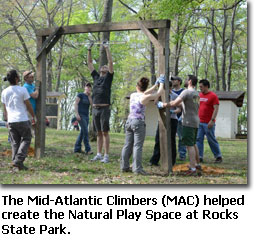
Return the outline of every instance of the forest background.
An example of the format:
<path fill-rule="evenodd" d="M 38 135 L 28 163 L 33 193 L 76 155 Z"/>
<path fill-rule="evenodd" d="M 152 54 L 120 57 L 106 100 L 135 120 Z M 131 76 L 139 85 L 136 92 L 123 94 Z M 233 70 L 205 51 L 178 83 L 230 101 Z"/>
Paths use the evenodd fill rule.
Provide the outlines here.
<path fill-rule="evenodd" d="M 246 95 L 243 106 L 239 112 L 239 132 L 247 132 L 247 64 L 248 60 L 247 49 L 247 2 L 243 0 L 125 0 L 65 0 L 0 0 L 0 75 L 3 79 L 7 71 L 14 68 L 21 74 L 26 70 L 36 71 L 36 29 L 61 26 L 96 23 L 109 21 L 118 22 L 141 20 L 171 19 L 170 42 L 170 73 L 183 79 L 189 74 L 194 74 L 200 79 L 207 78 L 211 83 L 211 90 L 230 91 L 245 91 Z M 47 56 L 47 91 L 55 91 L 65 93 L 68 98 L 62 99 L 61 127 L 66 130 L 71 129 L 71 119 L 74 115 L 73 105 L 77 94 L 82 91 L 85 82 L 93 82 L 87 67 L 87 44 L 92 41 L 100 42 L 107 38 L 111 41 L 110 47 L 114 63 L 114 69 L 115 73 L 112 87 L 111 130 L 115 132 L 122 132 L 128 113 L 128 101 L 125 97 L 135 90 L 136 81 L 142 76 L 148 76 L 154 84 L 157 74 L 157 54 L 153 46 L 144 34 L 140 31 L 126 31 L 122 32 L 111 32 L 109 36 L 98 33 L 64 35 Z M 100 45 L 95 45 L 92 50 L 95 68 L 98 69 L 103 58 Z M 0 80 L 0 93 L 8 84 Z"/>

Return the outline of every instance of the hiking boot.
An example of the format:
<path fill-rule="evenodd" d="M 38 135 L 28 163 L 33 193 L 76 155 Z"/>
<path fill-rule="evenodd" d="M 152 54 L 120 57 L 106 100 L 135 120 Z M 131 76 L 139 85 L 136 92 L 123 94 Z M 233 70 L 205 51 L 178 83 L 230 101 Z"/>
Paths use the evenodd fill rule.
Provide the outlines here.
<path fill-rule="evenodd" d="M 198 164 L 197 166 L 196 164 L 196 171 L 198 176 L 201 176 L 202 174 L 202 166 Z"/>
<path fill-rule="evenodd" d="M 215 161 L 213 162 L 216 163 L 221 163 L 222 161 L 222 157 L 217 157 Z"/>
<path fill-rule="evenodd" d="M 179 161 L 185 161 L 187 159 L 185 157 L 181 157 L 180 156 Z"/>
<path fill-rule="evenodd" d="M 82 151 L 80 150 L 76 151 L 73 152 L 75 153 L 82 153 Z"/>
<path fill-rule="evenodd" d="M 195 170 L 190 169 L 184 173 L 184 176 L 198 176 L 197 171 Z"/>
<path fill-rule="evenodd" d="M 92 151 L 88 151 L 84 154 L 88 155 L 92 155 L 94 153 Z"/>
<path fill-rule="evenodd" d="M 26 170 L 24 171 L 28 170 L 28 166 L 27 168 L 23 163 L 23 162 L 19 163 L 13 163 L 13 167 L 16 167 L 20 170 Z"/>
<path fill-rule="evenodd" d="M 200 163 L 203 163 L 203 158 L 201 156 L 199 159 Z"/>
<path fill-rule="evenodd" d="M 150 163 L 147 165 L 152 166 L 159 166 L 159 163 L 148 162 Z"/>
<path fill-rule="evenodd" d="M 109 156 L 107 156 L 105 155 L 103 159 L 100 161 L 103 163 L 109 163 Z"/>
<path fill-rule="evenodd" d="M 141 175 L 145 176 L 150 175 L 148 173 L 143 170 L 141 170 L 137 172 L 134 172 L 135 175 Z"/>
<path fill-rule="evenodd" d="M 91 161 L 95 161 L 102 160 L 102 156 L 101 155 L 97 155 L 92 159 L 91 160 Z"/>
<path fill-rule="evenodd" d="M 201 165 L 196 165 L 196 169 L 200 171 L 202 171 L 202 169 Z"/>
<path fill-rule="evenodd" d="M 123 173 L 132 172 L 132 169 L 129 167 L 130 168 L 122 169 L 121 170 Z"/>

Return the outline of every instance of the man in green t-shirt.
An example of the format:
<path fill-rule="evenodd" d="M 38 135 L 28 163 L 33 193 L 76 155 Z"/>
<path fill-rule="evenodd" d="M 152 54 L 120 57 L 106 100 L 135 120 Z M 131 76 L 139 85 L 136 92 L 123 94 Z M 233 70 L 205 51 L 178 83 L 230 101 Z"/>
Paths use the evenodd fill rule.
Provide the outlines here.
<path fill-rule="evenodd" d="M 199 109 L 199 100 L 200 98 L 198 93 L 195 89 L 198 81 L 197 77 L 193 75 L 189 75 L 185 82 L 186 89 L 177 97 L 177 99 L 168 103 L 159 103 L 165 107 L 175 107 L 183 103 L 182 120 L 183 129 L 182 132 L 182 141 L 185 146 L 187 146 L 190 162 L 190 169 L 184 174 L 188 176 L 197 175 L 197 170 L 201 170 L 201 167 L 199 163 L 199 156 L 198 149 L 196 143 L 199 121 L 198 111 Z"/>

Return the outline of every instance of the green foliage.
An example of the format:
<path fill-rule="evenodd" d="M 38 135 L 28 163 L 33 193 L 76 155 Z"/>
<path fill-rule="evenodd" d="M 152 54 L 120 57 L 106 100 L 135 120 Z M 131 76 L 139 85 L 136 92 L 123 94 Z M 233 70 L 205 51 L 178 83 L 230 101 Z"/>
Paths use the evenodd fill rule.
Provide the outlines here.
<path fill-rule="evenodd" d="M 233 9 L 229 9 L 237 1 L 233 0 L 206 0 L 202 1 L 196 0 L 147 0 L 143 1 L 131 0 L 122 1 L 138 13 L 136 14 L 121 4 L 118 0 L 114 0 L 113 5 L 112 18 L 113 22 L 133 21 L 141 19 L 171 19 L 170 44 L 170 73 L 180 75 L 183 79 L 187 73 L 195 73 L 200 78 L 206 77 L 211 81 L 214 90 L 216 83 L 214 65 L 212 36 L 210 23 L 211 9 L 215 10 L 216 35 L 218 47 L 218 62 L 220 72 L 222 65 L 222 45 L 221 32 L 225 20 L 223 11 L 217 9 L 229 8 L 226 12 L 228 16 L 228 22 L 226 32 L 227 45 L 230 39 L 231 29 L 230 22 Z M 32 64 L 36 69 L 36 39 L 34 28 L 38 29 L 50 26 L 71 25 L 101 22 L 104 7 L 102 0 L 86 1 L 77 0 L 69 1 L 63 1 L 59 6 L 55 0 L 48 0 L 48 6 L 43 5 L 44 1 L 40 1 L 34 8 L 34 1 L 19 1 L 24 9 L 25 13 L 30 14 L 27 18 L 20 12 L 16 1 L 6 1 L 0 0 L 1 7 L 0 18 L 0 45 L 1 49 L 0 56 L 0 74 L 2 78 L 10 68 L 16 68 L 20 74 L 25 70 L 31 69 L 27 56 L 19 38 L 8 21 L 8 16 L 12 17 L 26 45 Z M 110 46 L 113 59 L 115 72 L 112 89 L 112 131 L 119 132 L 123 131 L 123 125 L 128 113 L 128 101 L 124 98 L 135 90 L 136 81 L 143 75 L 150 77 L 150 62 L 149 41 L 141 31 L 111 32 L 110 41 L 118 41 L 127 42 L 123 44 L 114 44 Z M 87 65 L 87 52 L 86 43 L 90 40 L 100 41 L 100 33 L 90 33 L 86 34 L 65 35 L 63 47 L 60 42 L 55 45 L 51 52 L 53 62 L 52 77 L 53 91 L 57 88 L 59 70 L 61 69 L 60 85 L 57 90 L 65 93 L 68 97 L 63 103 L 63 128 L 69 127 L 70 117 L 73 113 L 73 103 L 77 92 L 81 91 L 84 81 L 92 81 Z M 233 47 L 233 55 L 231 90 L 247 90 L 247 10 L 246 1 L 242 1 L 237 9 L 235 23 L 235 37 Z M 98 69 L 99 51 L 99 46 L 95 45 L 92 51 L 95 69 Z M 244 124 L 247 122 L 247 109 L 243 107 L 243 118 L 240 122 Z M 0 82 L 0 90 L 7 86 Z M 228 67 L 228 57 L 225 65 Z M 62 61 L 59 63 L 60 55 Z M 157 62 L 157 55 L 155 61 Z"/>

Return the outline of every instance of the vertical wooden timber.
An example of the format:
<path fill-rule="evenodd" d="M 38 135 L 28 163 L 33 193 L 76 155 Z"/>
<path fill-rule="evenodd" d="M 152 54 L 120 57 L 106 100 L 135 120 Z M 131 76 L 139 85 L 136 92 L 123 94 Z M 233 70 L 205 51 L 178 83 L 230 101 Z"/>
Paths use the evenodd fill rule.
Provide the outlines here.
<path fill-rule="evenodd" d="M 171 128 L 170 111 L 168 108 L 165 110 L 159 110 L 159 125 L 160 147 L 160 155 L 161 169 L 168 172 L 168 174 L 172 172 L 172 160 L 171 137 Z M 158 70 L 159 74 L 165 74 L 165 93 L 161 97 L 163 102 L 169 102 L 169 28 L 163 28 L 159 29 L 158 38 L 159 43 L 161 44 L 162 48 L 159 48 L 158 61 Z"/>
<path fill-rule="evenodd" d="M 43 157 L 45 149 L 45 124 L 46 102 L 46 55 L 46 50 L 43 50 L 41 54 L 37 59 L 37 81 L 39 81 L 39 96 L 36 102 L 36 116 L 37 120 L 35 132 L 35 158 L 39 158 Z M 37 37 L 37 51 L 41 50 L 42 45 L 45 40 L 45 37 Z"/>

